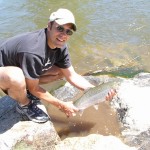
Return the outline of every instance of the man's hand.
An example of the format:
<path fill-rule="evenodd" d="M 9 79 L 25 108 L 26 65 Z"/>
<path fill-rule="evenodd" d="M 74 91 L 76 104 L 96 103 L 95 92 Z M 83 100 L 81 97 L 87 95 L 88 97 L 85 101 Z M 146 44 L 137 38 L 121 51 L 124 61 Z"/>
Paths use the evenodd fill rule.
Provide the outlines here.
<path fill-rule="evenodd" d="M 116 90 L 115 89 L 111 89 L 108 93 L 106 97 L 107 102 L 108 101 L 111 101 L 116 94 Z"/>
<path fill-rule="evenodd" d="M 68 102 L 63 102 L 59 107 L 60 110 L 65 113 L 67 117 L 74 116 L 77 114 L 75 113 L 79 111 L 79 109 L 74 106 L 72 101 Z"/>

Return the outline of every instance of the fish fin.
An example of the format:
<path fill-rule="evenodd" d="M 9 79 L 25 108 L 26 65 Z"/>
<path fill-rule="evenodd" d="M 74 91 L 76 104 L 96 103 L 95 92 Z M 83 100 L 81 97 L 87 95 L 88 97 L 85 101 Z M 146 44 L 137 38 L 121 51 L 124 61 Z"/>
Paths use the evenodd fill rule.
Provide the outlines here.
<path fill-rule="evenodd" d="M 93 106 L 97 111 L 99 106 L 98 104 L 97 104 L 93 105 Z"/>
<path fill-rule="evenodd" d="M 84 111 L 84 109 L 81 109 L 78 111 L 80 116 L 82 116 Z"/>

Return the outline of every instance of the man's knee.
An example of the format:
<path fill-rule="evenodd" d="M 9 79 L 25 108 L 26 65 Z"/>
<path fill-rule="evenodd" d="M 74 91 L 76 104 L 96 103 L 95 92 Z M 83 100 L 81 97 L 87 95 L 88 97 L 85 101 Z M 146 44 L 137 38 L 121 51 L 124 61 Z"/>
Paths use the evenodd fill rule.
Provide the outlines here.
<path fill-rule="evenodd" d="M 13 85 L 20 85 L 20 86 L 24 84 L 25 84 L 25 78 L 21 69 L 17 67 L 3 67 L 3 71 L 0 71 L 0 76 L 3 78 L 0 78 L 4 80 L 2 81 L 0 81 L 0 83 L 4 83 L 10 86 Z"/>
<path fill-rule="evenodd" d="M 24 82 L 25 84 L 25 78 L 23 72 L 20 68 L 16 67 L 13 68 L 12 68 L 9 70 L 10 74 L 9 76 L 8 76 L 11 83 L 22 85 Z"/>

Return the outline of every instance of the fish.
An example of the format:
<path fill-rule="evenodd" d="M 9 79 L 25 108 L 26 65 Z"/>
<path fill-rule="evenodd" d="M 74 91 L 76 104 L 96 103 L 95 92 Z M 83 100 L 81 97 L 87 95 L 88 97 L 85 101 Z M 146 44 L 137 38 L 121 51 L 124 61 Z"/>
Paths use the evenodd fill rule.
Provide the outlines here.
<path fill-rule="evenodd" d="M 74 106 L 80 110 L 81 111 L 82 111 L 87 108 L 91 106 L 95 106 L 102 102 L 104 102 L 106 99 L 106 97 L 108 93 L 112 89 L 116 90 L 116 89 L 120 82 L 120 80 L 111 80 L 113 81 L 109 81 L 105 83 L 99 84 L 101 85 L 96 86 L 93 88 L 91 88 L 84 93 L 81 97 L 73 102 Z"/>

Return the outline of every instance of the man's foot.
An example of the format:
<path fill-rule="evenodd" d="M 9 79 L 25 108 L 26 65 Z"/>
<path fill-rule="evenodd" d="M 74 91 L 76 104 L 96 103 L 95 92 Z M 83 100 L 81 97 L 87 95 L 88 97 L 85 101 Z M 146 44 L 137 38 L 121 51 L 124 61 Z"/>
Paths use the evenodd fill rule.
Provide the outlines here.
<path fill-rule="evenodd" d="M 21 106 L 18 104 L 16 108 L 16 109 L 21 115 L 25 116 L 30 120 L 34 122 L 41 123 L 47 122 L 49 119 L 49 117 L 44 111 L 37 107 L 37 104 L 32 101 L 31 100 L 29 104 L 25 106 Z"/>

